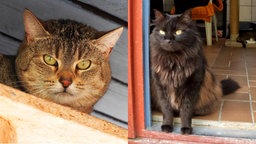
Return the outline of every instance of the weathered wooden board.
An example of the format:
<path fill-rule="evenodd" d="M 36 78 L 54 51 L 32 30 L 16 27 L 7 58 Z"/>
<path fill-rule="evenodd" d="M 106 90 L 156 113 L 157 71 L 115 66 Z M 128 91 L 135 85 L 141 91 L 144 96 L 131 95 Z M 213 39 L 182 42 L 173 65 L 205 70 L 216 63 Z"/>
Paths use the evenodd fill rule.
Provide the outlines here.
<path fill-rule="evenodd" d="M 7 1 L 0 1 L 0 7 L 1 11 L 0 16 L 1 20 L 0 25 L 0 31 L 11 36 L 21 40 L 23 39 L 24 32 L 23 19 L 23 12 L 24 8 L 28 8 L 38 17 L 44 20 L 51 19 L 70 19 L 78 21 L 89 25 L 99 30 L 107 31 L 122 26 L 109 20 L 103 18 L 83 9 L 76 5 L 72 3 L 67 1 L 55 0 L 54 1 L 50 0 L 42 0 L 38 1 L 30 0 L 24 0 L 20 1 L 14 0 L 9 0 Z M 113 68 L 112 72 L 114 77 L 126 83 L 128 82 L 127 74 L 128 70 L 127 63 L 127 28 L 125 28 L 123 33 L 113 51 L 111 55 L 111 67 Z"/>
<path fill-rule="evenodd" d="M 4 118 L 0 116 L 0 143 L 13 143 L 17 142 L 17 137 L 16 130 L 10 121 L 5 118 Z"/>
<path fill-rule="evenodd" d="M 30 95 L 0 84 L 1 89 L 0 92 L 0 117 L 1 117 L 9 121 L 14 128 L 17 136 L 17 143 L 100 143 L 98 144 L 105 143 L 127 143 L 127 130 L 124 129 L 110 123 L 80 112 L 71 109 L 71 108 L 59 105 Z"/>
<path fill-rule="evenodd" d="M 91 5 L 100 9 L 121 19 L 125 21 L 128 21 L 128 14 L 127 10 L 128 11 L 127 7 L 128 5 L 128 0 L 78 0 L 80 1 L 87 4 Z"/>
<path fill-rule="evenodd" d="M 95 109 L 95 110 L 103 112 L 115 118 L 117 118 L 122 121 L 127 122 L 128 118 L 128 97 L 124 97 L 123 94 L 128 94 L 127 86 L 121 85 L 118 83 L 112 80 L 110 85 L 109 89 L 104 97 L 96 104 Z"/>

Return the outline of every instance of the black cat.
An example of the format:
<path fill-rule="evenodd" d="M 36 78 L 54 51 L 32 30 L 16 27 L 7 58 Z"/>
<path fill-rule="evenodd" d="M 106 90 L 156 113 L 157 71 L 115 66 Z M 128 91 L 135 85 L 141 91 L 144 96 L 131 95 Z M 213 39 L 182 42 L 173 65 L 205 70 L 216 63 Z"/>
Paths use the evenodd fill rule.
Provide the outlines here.
<path fill-rule="evenodd" d="M 240 42 L 242 44 L 243 48 L 246 48 L 247 42 L 248 40 L 250 42 L 251 41 L 255 42 L 256 36 L 256 31 L 248 31 L 244 32 L 239 32 L 239 36 L 237 38 L 237 42 Z"/>
<path fill-rule="evenodd" d="M 195 24 L 191 19 L 189 9 L 182 14 L 183 15 L 177 16 L 163 15 L 160 11 L 155 11 L 155 19 L 154 21 L 155 27 L 150 37 L 150 48 L 151 70 L 152 77 L 151 82 L 152 107 L 153 109 L 162 111 L 163 117 L 162 131 L 167 132 L 172 132 L 173 128 L 173 116 L 176 112 L 180 114 L 182 126 L 181 129 L 182 134 L 191 134 L 192 130 L 191 123 L 193 115 L 205 115 L 214 111 L 217 107 L 222 95 L 228 94 L 233 92 L 239 88 L 239 85 L 234 81 L 230 79 L 221 80 L 221 83 L 217 82 L 214 76 L 210 70 L 204 55 L 203 52 L 203 45 Z"/>

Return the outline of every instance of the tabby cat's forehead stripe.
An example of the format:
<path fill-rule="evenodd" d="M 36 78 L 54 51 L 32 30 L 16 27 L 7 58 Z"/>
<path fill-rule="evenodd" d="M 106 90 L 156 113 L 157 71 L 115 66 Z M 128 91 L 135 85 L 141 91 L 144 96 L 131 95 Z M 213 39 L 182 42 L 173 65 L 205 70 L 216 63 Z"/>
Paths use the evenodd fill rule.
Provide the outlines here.
<path fill-rule="evenodd" d="M 79 45 L 76 49 L 74 56 L 75 58 L 79 60 L 80 58 L 81 53 L 80 50 L 81 52 Z"/>
<path fill-rule="evenodd" d="M 57 58 L 60 58 L 61 54 L 60 50 L 60 46 L 58 46 L 54 48 L 56 55 Z"/>
<path fill-rule="evenodd" d="M 63 49 L 63 54 L 64 58 L 63 58 L 65 63 L 68 63 L 73 61 L 71 60 L 76 58 L 77 57 L 73 54 L 77 53 L 75 51 L 77 50 L 76 45 L 73 44 L 75 43 L 69 42 L 65 43 L 64 43 L 63 47 L 64 51 Z"/>
<path fill-rule="evenodd" d="M 47 51 L 51 53 L 48 53 L 54 56 L 58 59 L 62 59 L 66 61 L 71 61 L 71 59 L 76 59 L 78 58 L 77 54 L 82 53 L 85 51 L 83 50 L 82 52 L 81 48 L 80 50 L 76 43 L 68 41 L 57 39 L 58 40 L 53 40 L 53 43 L 49 43 L 50 47 L 46 47 L 44 48 L 47 54 Z"/>
<path fill-rule="evenodd" d="M 50 20 L 45 22 L 45 26 L 46 30 L 50 32 L 53 35 L 57 35 L 55 36 L 61 37 L 64 39 L 73 40 L 73 41 L 85 39 L 94 39 L 97 35 L 97 31 L 93 29 L 90 27 L 86 26 L 83 24 L 76 22 L 68 20 L 61 20 L 57 21 L 53 20 Z"/>
<path fill-rule="evenodd" d="M 45 26 L 46 30 L 50 32 L 53 36 L 61 40 L 62 45 L 58 45 L 60 46 L 55 50 L 59 51 L 55 54 L 58 54 L 58 59 L 63 54 L 66 62 L 71 61 L 71 57 L 73 59 L 81 59 L 87 55 L 89 50 L 90 47 L 91 49 L 91 45 L 87 43 L 92 40 L 97 38 L 98 34 L 98 32 L 94 29 L 90 27 L 80 23 L 68 20 L 57 20 L 59 21 L 54 20 L 50 20 L 45 22 Z"/>

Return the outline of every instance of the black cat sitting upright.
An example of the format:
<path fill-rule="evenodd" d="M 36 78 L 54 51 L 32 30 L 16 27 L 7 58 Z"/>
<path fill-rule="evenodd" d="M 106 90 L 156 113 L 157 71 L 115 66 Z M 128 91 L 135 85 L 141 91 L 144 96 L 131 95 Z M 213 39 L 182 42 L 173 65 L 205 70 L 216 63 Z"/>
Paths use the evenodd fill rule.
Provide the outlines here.
<path fill-rule="evenodd" d="M 191 19 L 189 9 L 182 14 L 183 15 L 177 16 L 164 15 L 160 12 L 155 10 L 155 15 L 156 19 L 154 21 L 155 27 L 150 36 L 150 44 L 151 76 L 151 95 L 152 109 L 160 111 L 163 113 L 163 123 L 161 127 L 162 131 L 167 132 L 172 132 L 173 128 L 173 121 L 174 113 L 178 113 L 181 118 L 181 130 L 182 134 L 191 134 L 192 130 L 191 123 L 193 115 L 204 115 L 209 114 L 216 110 L 222 95 L 228 94 L 233 92 L 239 88 L 239 85 L 234 81 L 230 79 L 226 79 L 218 82 L 210 70 L 203 52 L 203 45 L 195 24 Z"/>

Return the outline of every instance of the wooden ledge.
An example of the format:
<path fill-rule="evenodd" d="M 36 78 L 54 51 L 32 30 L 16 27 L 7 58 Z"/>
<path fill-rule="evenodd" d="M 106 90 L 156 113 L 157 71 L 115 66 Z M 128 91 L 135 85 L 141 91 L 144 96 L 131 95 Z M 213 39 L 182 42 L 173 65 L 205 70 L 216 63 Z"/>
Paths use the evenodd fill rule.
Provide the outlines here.
<path fill-rule="evenodd" d="M 17 135 L 15 129 L 11 123 L 11 122 L 7 120 L 4 118 L 0 117 L 0 143 L 16 143 L 17 141 Z"/>
<path fill-rule="evenodd" d="M 69 107 L 62 106 L 36 97 L 12 88 L 4 85 L 0 84 L 0 116 L 11 123 L 15 129 L 17 136 L 17 142 L 52 142 L 61 142 L 65 143 L 72 142 L 76 142 L 83 143 L 87 142 L 94 143 L 127 143 L 128 131 L 125 129 L 108 122 L 84 113 L 74 110 Z M 13 139 L 15 140 L 15 136 Z"/>

